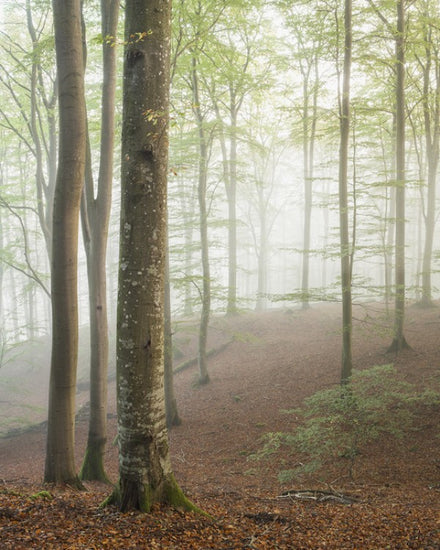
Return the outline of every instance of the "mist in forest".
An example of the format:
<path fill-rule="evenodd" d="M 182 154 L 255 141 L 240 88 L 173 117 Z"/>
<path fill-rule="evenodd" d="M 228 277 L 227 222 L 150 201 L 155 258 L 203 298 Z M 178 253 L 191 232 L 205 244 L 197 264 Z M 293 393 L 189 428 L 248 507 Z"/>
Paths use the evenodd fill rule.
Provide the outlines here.
<path fill-rule="evenodd" d="M 251 15 L 233 10 L 195 18 L 191 1 L 175 8 L 173 38 L 168 195 L 169 276 L 173 330 L 178 331 L 181 319 L 198 320 L 204 300 L 201 226 L 206 222 L 210 275 L 210 310 L 213 316 L 223 316 L 231 307 L 235 312 L 302 307 L 323 302 L 341 302 L 340 269 L 339 145 L 341 113 L 342 37 L 334 21 L 343 21 L 336 4 L 318 2 L 322 9 L 312 9 L 305 3 L 267 8 L 250 8 Z M 40 41 L 32 59 L 32 33 L 23 25 L 21 12 L 8 2 L 1 4 L 7 34 L 2 35 L 2 63 L 6 71 L 1 81 L 0 172 L 0 283 L 0 431 L 10 413 L 7 395 L 20 394 L 26 407 L 13 413 L 17 424 L 32 417 L 44 419 L 45 411 L 32 401 L 32 380 L 48 381 L 51 324 L 49 239 L 52 195 L 48 192 L 56 172 L 55 70 L 48 7 L 43 4 L 33 7 L 33 21 Z M 348 163 L 348 208 L 353 302 L 383 301 L 392 309 L 394 299 L 396 202 L 397 179 L 395 153 L 394 40 L 383 20 L 396 17 L 388 5 L 380 3 L 383 19 L 370 7 L 356 7 L 352 23 L 356 33 L 351 74 L 351 123 Z M 436 197 L 439 151 L 438 99 L 440 92 L 433 70 L 438 66 L 438 6 L 432 7 L 432 19 L 426 18 L 417 2 L 409 6 L 406 52 L 405 217 L 406 301 L 417 302 L 425 295 L 424 275 L 430 274 L 430 299 L 438 299 L 438 201 Z M 116 110 L 116 134 L 111 215 L 107 251 L 107 291 L 110 339 L 110 371 L 114 370 L 119 237 L 120 180 L 121 54 L 119 54 Z M 96 6 L 88 6 L 89 39 L 86 95 L 92 151 L 99 151 L 100 135 L 99 103 L 102 71 Z M 86 260 L 80 233 L 78 281 L 80 340 L 79 383 L 88 383 L 88 351 L 89 301 Z M 40 86 L 32 86 L 32 67 L 40 73 Z M 422 32 L 427 38 L 424 53 L 416 37 Z M 193 46 L 196 33 L 207 37 L 203 44 Z M 99 167 L 96 153 L 92 170 L 96 176 Z M 23 112 L 32 114 L 33 126 Z"/>

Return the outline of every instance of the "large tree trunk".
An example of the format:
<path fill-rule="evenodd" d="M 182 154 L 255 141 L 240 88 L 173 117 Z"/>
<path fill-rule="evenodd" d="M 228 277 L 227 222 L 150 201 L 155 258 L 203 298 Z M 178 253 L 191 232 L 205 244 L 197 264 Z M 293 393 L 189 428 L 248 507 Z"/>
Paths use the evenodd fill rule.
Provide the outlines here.
<path fill-rule="evenodd" d="M 80 474 L 81 479 L 106 481 L 103 459 L 107 435 L 107 382 L 108 360 L 108 328 L 106 274 L 106 256 L 108 229 L 111 206 L 111 194 L 113 170 L 114 122 L 116 76 L 116 50 L 113 43 L 103 42 L 103 74 L 100 164 L 97 193 L 95 199 L 91 161 L 91 156 L 89 151 L 86 183 L 82 204 L 82 224 L 87 263 L 89 294 L 90 326 L 90 415 L 87 447 Z M 116 37 L 119 11 L 119 0 L 101 0 L 102 36 Z"/>
<path fill-rule="evenodd" d="M 84 180 L 86 148 L 86 127 L 81 19 L 81 0 L 53 0 L 57 68 L 59 77 L 59 101 L 60 123 L 59 157 L 53 215 L 52 280 L 52 349 L 49 398 L 47 449 L 44 479 L 48 482 L 78 484 L 75 468 L 74 453 L 75 398 L 78 343 L 77 266 L 78 231 L 81 194 Z"/>
<path fill-rule="evenodd" d="M 164 382 L 164 284 L 166 241 L 166 198 L 168 143 L 169 77 L 169 58 L 171 2 L 167 0 L 127 0 L 126 6 L 122 146 L 121 187 L 121 219 L 117 335 L 117 385 L 119 464 L 119 483 L 110 500 L 116 500 L 122 510 L 135 509 L 149 511 L 155 502 L 164 502 L 189 508 L 190 504 L 179 489 L 172 474 L 165 415 Z"/>
<path fill-rule="evenodd" d="M 344 22 L 345 40 L 343 74 L 343 85 L 341 102 L 340 125 L 339 185 L 340 242 L 342 299 L 342 360 L 341 379 L 342 383 L 347 383 L 352 373 L 352 295 L 351 290 L 352 280 L 352 258 L 350 250 L 348 204 L 348 159 L 350 124 L 350 81 L 352 40 L 351 15 L 352 9 L 351 0 L 345 0 L 345 9 Z"/>

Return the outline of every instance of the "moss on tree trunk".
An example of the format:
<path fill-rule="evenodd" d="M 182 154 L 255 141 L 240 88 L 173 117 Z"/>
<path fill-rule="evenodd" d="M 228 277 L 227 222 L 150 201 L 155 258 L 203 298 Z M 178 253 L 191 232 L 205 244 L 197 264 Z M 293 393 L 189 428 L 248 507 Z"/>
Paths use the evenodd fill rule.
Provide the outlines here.
<path fill-rule="evenodd" d="M 177 483 L 173 475 L 169 475 L 157 488 L 151 486 L 135 480 L 121 480 L 107 500 L 103 504 L 103 506 L 112 505 L 117 505 L 122 512 L 135 509 L 148 514 L 155 503 L 167 504 L 174 508 L 197 513 L 211 518 L 211 516 L 198 507 L 187 498 Z"/>

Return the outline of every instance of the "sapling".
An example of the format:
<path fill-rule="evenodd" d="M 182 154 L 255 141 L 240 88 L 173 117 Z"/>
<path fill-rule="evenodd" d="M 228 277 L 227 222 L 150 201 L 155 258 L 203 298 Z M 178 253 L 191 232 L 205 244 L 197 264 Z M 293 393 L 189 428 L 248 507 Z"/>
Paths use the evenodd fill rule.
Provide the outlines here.
<path fill-rule="evenodd" d="M 288 481 L 301 473 L 322 472 L 326 464 L 344 459 L 348 460 L 349 477 L 352 478 L 356 459 L 366 446 L 385 434 L 395 438 L 402 438 L 413 425 L 415 417 L 415 404 L 426 403 L 426 392 L 417 392 L 415 386 L 400 379 L 395 368 L 391 365 L 383 365 L 356 372 L 352 376 L 349 384 L 322 390 L 305 399 L 303 407 L 283 412 L 294 416 L 299 425 L 290 433 L 266 433 L 264 446 L 253 458 L 260 458 L 269 455 L 279 450 L 281 446 L 288 446 L 293 454 L 301 457 L 301 463 L 293 469 L 283 470 L 279 475 L 280 481 Z M 438 392 L 431 388 L 429 394 L 428 404 L 438 403 L 440 398 Z"/>

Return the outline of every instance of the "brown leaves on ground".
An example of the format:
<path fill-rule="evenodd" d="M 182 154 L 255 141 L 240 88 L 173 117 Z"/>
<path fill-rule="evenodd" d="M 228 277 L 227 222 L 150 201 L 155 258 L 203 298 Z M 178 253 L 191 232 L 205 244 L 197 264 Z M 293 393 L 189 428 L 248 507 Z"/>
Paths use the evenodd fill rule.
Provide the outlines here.
<path fill-rule="evenodd" d="M 306 395 L 338 382 L 340 364 L 339 311 L 338 306 L 320 306 L 304 312 L 271 312 L 260 315 L 250 314 L 227 320 L 219 319 L 210 334 L 213 348 L 236 335 L 235 342 L 210 361 L 211 384 L 194 389 L 195 370 L 186 370 L 176 376 L 176 391 L 183 424 L 172 431 L 170 436 L 174 473 L 188 497 L 213 516 L 215 520 L 157 505 L 151 514 L 121 513 L 114 507 L 99 507 L 111 489 L 100 484 L 88 484 L 86 492 L 64 491 L 39 485 L 43 470 L 45 434 L 43 430 L 0 440 L 0 547 L 14 550 L 34 548 L 77 549 L 133 548 L 144 549 L 249 549 L 260 550 L 291 549 L 440 549 L 440 466 L 439 410 L 419 410 L 418 429 L 402 441 L 382 441 L 372 445 L 356 458 L 355 481 L 348 480 L 343 459 L 324 474 L 329 484 L 305 477 L 283 487 L 276 479 L 278 470 L 291 466 L 298 458 L 285 453 L 260 462 L 249 461 L 249 455 L 261 447 L 260 437 L 270 431 L 287 431 L 293 420 L 279 411 L 298 406 Z M 356 367 L 360 368 L 393 361 L 404 378 L 416 384 L 438 376 L 440 310 L 410 309 L 406 336 L 413 349 L 402 352 L 397 359 L 384 353 L 391 337 L 381 311 L 370 308 L 368 322 L 356 322 L 354 347 Z M 280 495 L 288 489 L 326 489 L 355 497 L 350 505 L 333 500 L 305 499 Z M 87 435 L 87 421 L 81 415 L 77 429 L 78 464 L 82 455 Z M 117 479 L 117 452 L 109 444 L 106 461 L 108 474 Z M 180 345 L 187 359 L 193 352 L 192 338 L 182 338 Z M 115 420 L 111 417 L 109 441 L 115 434 Z M 110 400 L 110 413 L 115 413 L 113 396 Z M 358 309 L 355 317 L 362 318 L 365 310 Z"/>
<path fill-rule="evenodd" d="M 148 515 L 137 513 L 122 514 L 112 507 L 99 508 L 102 488 L 97 493 L 95 488 L 86 493 L 58 494 L 53 500 L 41 499 L 32 500 L 28 497 L 6 492 L 1 493 L 0 519 L 2 548 L 9 549 L 48 548 L 85 548 L 89 549 L 118 548 L 124 549 L 135 548 L 190 550 L 195 549 L 256 549 L 261 550 L 309 548 L 358 549 L 439 549 L 440 542 L 439 491 L 432 490 L 426 494 L 392 489 L 386 495 L 370 494 L 363 502 L 347 506 L 341 504 L 279 501 L 271 498 L 212 498 L 211 502 L 205 501 L 205 509 L 217 517 L 214 521 L 193 514 L 157 507 Z"/>

